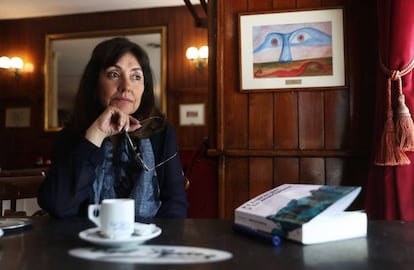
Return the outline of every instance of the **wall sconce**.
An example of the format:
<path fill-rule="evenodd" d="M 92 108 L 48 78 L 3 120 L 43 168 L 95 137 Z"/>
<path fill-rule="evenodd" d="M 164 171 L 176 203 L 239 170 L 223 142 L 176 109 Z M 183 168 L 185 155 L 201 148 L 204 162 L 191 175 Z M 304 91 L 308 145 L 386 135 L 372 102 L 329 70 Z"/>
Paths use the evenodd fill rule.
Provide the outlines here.
<path fill-rule="evenodd" d="M 195 66 L 200 72 L 204 69 L 208 61 L 208 46 L 203 46 L 198 49 L 195 47 L 189 47 L 186 52 L 186 56 Z"/>
<path fill-rule="evenodd" d="M 0 56 L 0 68 L 8 69 L 14 71 L 14 75 L 16 80 L 18 80 L 20 76 L 20 70 L 22 70 L 25 65 L 23 61 L 20 57 L 14 57 L 10 58 L 6 56 L 2 56 L 1 58 Z"/>

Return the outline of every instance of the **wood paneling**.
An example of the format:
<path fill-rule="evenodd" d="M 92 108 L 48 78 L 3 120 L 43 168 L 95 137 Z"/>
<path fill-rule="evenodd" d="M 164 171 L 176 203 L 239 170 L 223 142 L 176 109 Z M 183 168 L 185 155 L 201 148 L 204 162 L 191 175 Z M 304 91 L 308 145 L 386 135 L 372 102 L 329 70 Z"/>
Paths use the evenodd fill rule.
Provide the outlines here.
<path fill-rule="evenodd" d="M 121 11 L 72 15 L 52 17 L 0 21 L 0 54 L 9 56 L 20 55 L 27 61 L 34 64 L 34 73 L 23 73 L 19 81 L 15 81 L 13 77 L 0 70 L 0 167 L 6 168 L 25 167 L 33 165 L 37 157 L 50 158 L 50 154 L 54 133 L 44 133 L 43 128 L 44 71 L 45 45 L 45 34 L 63 33 L 154 26 L 167 26 L 167 115 L 177 130 L 177 137 L 181 149 L 195 149 L 208 134 L 208 125 L 196 127 L 178 127 L 178 107 L 182 102 L 189 103 L 208 103 L 208 71 L 198 72 L 185 57 L 186 47 L 206 45 L 208 40 L 207 29 L 195 27 L 193 20 L 186 7 L 177 7 Z M 23 105 L 31 107 L 31 128 L 9 129 L 4 128 L 4 108 L 8 106 L 18 106 Z"/>
<path fill-rule="evenodd" d="M 235 158 L 229 157 L 224 161 L 226 165 L 224 172 L 225 181 L 223 181 L 224 191 L 224 196 L 219 203 L 219 215 L 222 216 L 229 217 L 233 216 L 234 212 L 234 205 L 241 205 L 245 200 L 245 199 L 250 197 L 250 193 L 249 191 L 250 187 L 249 178 L 249 160 L 245 158 Z"/>
<path fill-rule="evenodd" d="M 345 143 L 347 135 L 347 128 L 349 124 L 349 119 L 343 116 L 349 115 L 349 92 L 347 88 L 346 90 L 328 91 L 324 92 L 324 104 L 325 112 L 324 110 L 325 120 L 325 149 L 343 149 L 346 147 Z"/>
<path fill-rule="evenodd" d="M 278 186 L 285 183 L 295 183 L 299 182 L 299 159 L 297 158 L 286 158 L 280 157 L 282 158 L 275 158 L 274 161 L 274 177 L 273 186 Z"/>
<path fill-rule="evenodd" d="M 302 92 L 298 93 L 298 97 L 299 131 L 299 149 L 323 149 L 324 145 L 324 113 L 323 92 L 315 91 L 310 91 L 308 92 Z"/>
<path fill-rule="evenodd" d="M 273 116 L 273 94 L 260 94 L 258 95 L 249 95 L 249 99 L 248 112 L 249 116 L 248 121 L 249 126 L 248 130 L 249 134 L 249 149 L 272 149 L 274 144 L 274 139 L 272 126 L 274 121 Z"/>
<path fill-rule="evenodd" d="M 274 96 L 275 101 L 274 110 L 274 123 L 275 145 L 275 149 L 296 149 L 298 146 L 298 139 L 299 135 L 298 130 L 298 96 L 297 92 L 290 91 L 290 92 L 275 93 Z"/>
<path fill-rule="evenodd" d="M 210 31 L 211 47 L 217 49 L 214 60 L 217 67 L 210 86 L 210 103 L 214 105 L 217 123 L 211 127 L 217 136 L 210 152 L 219 155 L 219 171 L 220 217 L 231 218 L 236 207 L 257 194 L 283 183 L 308 183 L 319 184 L 364 185 L 368 173 L 369 155 L 369 147 L 373 124 L 372 116 L 373 100 L 368 99 L 374 89 L 367 89 L 364 85 L 375 86 L 375 76 L 362 76 L 360 72 L 375 74 L 376 44 L 375 31 L 367 31 L 375 28 L 375 0 L 362 1 L 324 0 L 285 0 L 281 1 L 257 0 L 213 0 L 216 9 L 217 23 Z M 344 87 L 332 89 L 302 89 L 294 90 L 244 93 L 240 91 L 239 79 L 238 14 L 242 12 L 270 11 L 281 12 L 287 10 L 307 8 L 311 9 L 344 6 L 344 17 L 347 83 Z M 373 19 L 369 21 L 365 20 L 366 16 Z"/>
<path fill-rule="evenodd" d="M 253 197 L 258 195 L 263 192 L 273 187 L 273 160 L 270 158 L 249 158 L 249 188 L 250 186 L 249 193 L 249 197 Z"/>

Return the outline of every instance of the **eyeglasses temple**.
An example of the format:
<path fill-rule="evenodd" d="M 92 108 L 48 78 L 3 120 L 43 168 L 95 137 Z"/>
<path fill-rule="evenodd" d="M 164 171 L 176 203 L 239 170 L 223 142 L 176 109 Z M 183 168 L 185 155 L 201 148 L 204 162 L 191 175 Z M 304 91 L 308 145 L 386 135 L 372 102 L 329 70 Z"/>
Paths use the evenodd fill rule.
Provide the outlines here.
<path fill-rule="evenodd" d="M 150 170 L 146 164 L 145 163 L 141 155 L 141 153 L 136 151 L 137 149 L 137 148 L 133 142 L 129 134 L 125 131 L 124 133 L 127 139 L 129 147 L 135 152 L 137 158 L 141 164 L 143 166 L 144 170 L 148 171 Z"/>
<path fill-rule="evenodd" d="M 129 147 L 135 152 L 137 148 L 134 144 L 130 136 L 127 131 L 124 131 L 124 133 L 127 139 Z"/>

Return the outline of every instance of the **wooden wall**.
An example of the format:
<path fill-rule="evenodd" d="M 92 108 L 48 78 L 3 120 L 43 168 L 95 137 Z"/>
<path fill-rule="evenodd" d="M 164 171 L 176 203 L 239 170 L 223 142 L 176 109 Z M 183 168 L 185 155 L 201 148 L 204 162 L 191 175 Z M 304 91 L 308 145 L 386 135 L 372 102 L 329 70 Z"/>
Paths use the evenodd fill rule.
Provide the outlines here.
<path fill-rule="evenodd" d="M 211 122 L 210 136 L 212 145 L 209 154 L 218 156 L 219 194 L 219 217 L 232 219 L 235 208 L 250 198 L 273 187 L 283 183 L 307 183 L 324 184 L 363 185 L 367 179 L 373 123 L 373 108 L 377 59 L 375 0 L 361 1 L 349 0 L 218 0 L 212 2 L 210 7 L 216 14 L 216 20 L 210 21 L 209 39 L 212 50 L 210 61 L 216 68 L 210 67 L 210 102 L 214 116 Z M 239 80 L 238 13 L 243 12 L 276 11 L 344 6 L 344 17 L 347 83 L 346 87 L 331 89 L 306 89 L 252 93 L 240 93 Z M 362 196 L 357 206 L 362 206 Z"/>
<path fill-rule="evenodd" d="M 172 123 L 176 127 L 179 144 L 182 149 L 194 149 L 208 134 L 208 126 L 195 127 L 179 126 L 178 112 L 179 104 L 188 103 L 207 103 L 208 72 L 198 72 L 185 57 L 186 48 L 190 46 L 199 46 L 207 44 L 207 28 L 196 28 L 189 12 L 184 5 L 180 7 L 135 10 L 85 14 L 27 19 L 0 21 L 0 56 L 5 55 L 10 56 L 19 55 L 26 61 L 34 64 L 34 73 L 24 73 L 17 82 L 7 70 L 0 70 L 0 167 L 7 168 L 32 166 L 40 156 L 45 160 L 50 158 L 51 145 L 55 133 L 47 133 L 43 131 L 44 82 L 45 34 L 76 32 L 154 26 L 167 26 L 167 115 Z M 5 108 L 26 106 L 31 108 L 31 126 L 27 128 L 5 128 Z"/>

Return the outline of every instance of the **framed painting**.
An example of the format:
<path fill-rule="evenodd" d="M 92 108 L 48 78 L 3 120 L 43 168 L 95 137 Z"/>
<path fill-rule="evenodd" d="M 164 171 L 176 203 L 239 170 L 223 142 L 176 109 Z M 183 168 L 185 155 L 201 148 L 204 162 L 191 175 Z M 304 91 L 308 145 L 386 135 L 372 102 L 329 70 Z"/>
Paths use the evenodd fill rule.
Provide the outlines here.
<path fill-rule="evenodd" d="M 180 119 L 179 117 L 180 126 L 201 126 L 205 125 L 205 106 L 202 102 L 201 104 L 180 104 L 179 107 L 179 111 Z"/>
<path fill-rule="evenodd" d="M 343 13 L 343 8 L 331 8 L 333 9 L 304 10 L 264 13 L 239 13 L 240 82 L 242 91 L 255 90 L 276 90 L 318 88 L 345 87 L 345 79 Z"/>
<path fill-rule="evenodd" d="M 5 113 L 5 127 L 8 128 L 21 128 L 30 127 L 31 125 L 31 108 L 29 107 L 14 107 L 10 108 L 6 108 Z"/>

